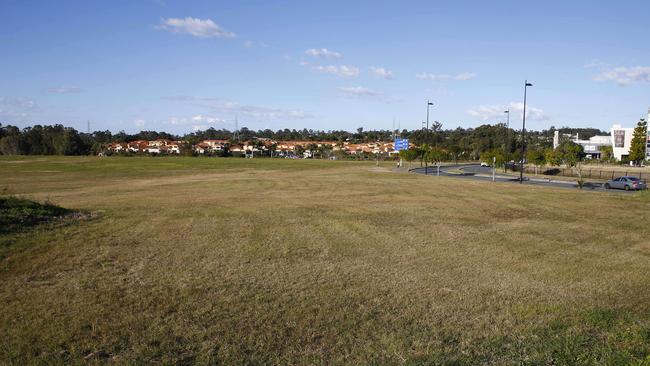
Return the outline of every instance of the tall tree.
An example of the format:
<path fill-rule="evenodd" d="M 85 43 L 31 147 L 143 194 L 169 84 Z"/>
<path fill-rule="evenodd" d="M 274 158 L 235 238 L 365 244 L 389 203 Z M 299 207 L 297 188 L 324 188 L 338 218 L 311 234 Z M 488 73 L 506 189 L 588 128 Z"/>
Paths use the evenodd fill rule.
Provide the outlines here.
<path fill-rule="evenodd" d="M 647 121 L 641 119 L 634 130 L 630 148 L 629 159 L 631 161 L 636 165 L 640 165 L 643 160 L 645 160 L 646 149 L 647 131 Z"/>
<path fill-rule="evenodd" d="M 527 159 L 528 163 L 535 165 L 535 175 L 537 175 L 538 169 L 539 168 L 545 165 L 546 161 L 544 152 L 542 149 L 538 148 L 532 148 L 528 150 L 527 151 Z"/>
<path fill-rule="evenodd" d="M 608 162 L 613 160 L 613 148 L 610 144 L 606 146 L 601 146 L 599 150 L 601 154 L 600 159 L 602 161 Z"/>
<path fill-rule="evenodd" d="M 444 160 L 445 160 L 447 155 L 445 151 L 440 148 L 436 146 L 429 148 L 425 154 L 425 160 L 433 164 L 436 164 Z"/>
<path fill-rule="evenodd" d="M 582 146 L 574 143 L 570 141 L 566 141 L 559 145 L 555 150 L 550 158 L 552 162 L 564 164 L 566 166 L 573 169 L 576 173 L 578 177 L 578 186 L 582 189 L 584 182 L 582 175 L 582 165 L 585 153 Z"/>
<path fill-rule="evenodd" d="M 13 126 L 6 126 L 2 128 L 2 137 L 0 137 L 0 154 L 5 155 L 15 155 L 24 153 L 21 149 L 21 135 L 20 131 L 17 127 Z"/>
<path fill-rule="evenodd" d="M 409 162 L 409 167 L 410 169 L 412 165 L 412 161 L 416 159 L 419 155 L 419 154 L 418 150 L 414 149 L 409 149 L 405 150 L 401 150 L 399 153 L 399 157 Z"/>

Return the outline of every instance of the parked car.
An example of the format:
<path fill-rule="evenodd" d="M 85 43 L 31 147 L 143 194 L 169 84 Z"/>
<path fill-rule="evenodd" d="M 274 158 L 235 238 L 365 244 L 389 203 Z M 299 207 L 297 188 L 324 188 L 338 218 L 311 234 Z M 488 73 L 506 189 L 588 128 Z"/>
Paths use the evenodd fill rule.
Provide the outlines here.
<path fill-rule="evenodd" d="M 622 176 L 606 182 L 604 186 L 607 189 L 614 189 L 635 190 L 639 190 L 646 189 L 647 187 L 646 183 L 637 177 L 629 176 Z"/>
<path fill-rule="evenodd" d="M 515 171 L 519 170 L 519 165 L 513 161 L 512 161 L 505 163 L 505 168 L 510 170 Z"/>
<path fill-rule="evenodd" d="M 485 162 L 481 162 L 480 165 L 482 167 L 487 167 L 491 166 L 489 164 Z"/>

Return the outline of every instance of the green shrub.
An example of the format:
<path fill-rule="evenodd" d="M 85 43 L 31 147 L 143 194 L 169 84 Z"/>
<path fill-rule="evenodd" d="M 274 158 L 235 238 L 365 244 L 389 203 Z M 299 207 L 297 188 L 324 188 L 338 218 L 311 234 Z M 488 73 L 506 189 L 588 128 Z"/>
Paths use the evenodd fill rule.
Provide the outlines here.
<path fill-rule="evenodd" d="M 27 228 L 64 216 L 73 211 L 48 203 L 40 203 L 25 199 L 12 196 L 5 197 L 0 197 L 0 234 L 5 234 L 22 231 Z"/>

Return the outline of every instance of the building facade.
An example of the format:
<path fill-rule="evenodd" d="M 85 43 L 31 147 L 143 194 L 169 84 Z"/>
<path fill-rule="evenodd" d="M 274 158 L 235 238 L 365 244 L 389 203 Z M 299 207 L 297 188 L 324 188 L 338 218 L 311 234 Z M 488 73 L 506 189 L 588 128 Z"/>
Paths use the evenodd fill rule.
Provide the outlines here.
<path fill-rule="evenodd" d="M 614 124 L 610 130 L 614 158 L 618 160 L 622 160 L 626 159 L 629 155 L 630 148 L 633 136 L 634 128 L 624 128 L 618 124 Z"/>
<path fill-rule="evenodd" d="M 602 158 L 602 147 L 607 146 L 612 146 L 613 157 L 617 160 L 627 160 L 629 155 L 634 132 L 634 127 L 630 128 L 623 127 L 619 124 L 614 124 L 610 130 L 610 135 L 602 136 L 594 136 L 589 139 L 580 139 L 579 135 L 561 134 L 557 131 L 554 132 L 553 143 L 553 149 L 557 148 L 563 141 L 569 140 L 584 147 L 583 148 L 587 158 L 598 159 Z M 650 130 L 646 138 L 646 152 L 645 154 L 646 160 L 650 160 Z M 650 110 L 649 108 L 646 121 L 650 121 Z"/>
<path fill-rule="evenodd" d="M 611 136 L 594 136 L 588 139 L 580 139 L 578 134 L 574 135 L 564 134 L 560 135 L 559 131 L 554 131 L 553 148 L 557 148 L 563 140 L 569 140 L 583 147 L 586 158 L 591 159 L 600 159 L 602 156 L 601 148 L 605 146 L 612 146 L 612 140 Z"/>

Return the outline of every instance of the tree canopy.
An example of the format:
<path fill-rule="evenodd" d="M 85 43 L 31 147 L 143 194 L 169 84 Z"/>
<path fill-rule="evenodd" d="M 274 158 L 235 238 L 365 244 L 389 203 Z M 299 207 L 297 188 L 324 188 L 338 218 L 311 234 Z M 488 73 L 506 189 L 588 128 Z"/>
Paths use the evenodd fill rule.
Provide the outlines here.
<path fill-rule="evenodd" d="M 634 130 L 630 148 L 629 160 L 632 161 L 638 166 L 646 158 L 645 154 L 646 154 L 647 125 L 647 121 L 641 119 L 637 124 Z"/>

